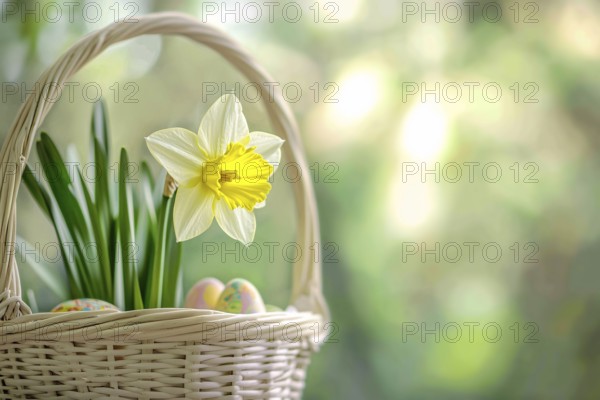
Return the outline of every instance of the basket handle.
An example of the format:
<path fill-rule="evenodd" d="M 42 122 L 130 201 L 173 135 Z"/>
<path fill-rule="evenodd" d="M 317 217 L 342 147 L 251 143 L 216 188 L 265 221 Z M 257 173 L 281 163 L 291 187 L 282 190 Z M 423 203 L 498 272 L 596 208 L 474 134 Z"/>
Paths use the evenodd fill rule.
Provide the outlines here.
<path fill-rule="evenodd" d="M 299 231 L 298 240 L 304 255 L 294 264 L 291 304 L 301 311 L 310 311 L 322 316 L 324 320 L 328 320 L 328 309 L 322 293 L 321 272 L 321 262 L 308 256 L 311 244 L 320 244 L 320 238 L 317 207 L 312 182 L 306 177 L 310 176 L 296 121 L 288 105 L 280 93 L 270 97 L 266 83 L 274 81 L 267 72 L 231 38 L 221 31 L 181 13 L 164 12 L 146 15 L 135 22 L 117 22 L 84 37 L 74 45 L 50 68 L 39 78 L 35 91 L 27 97 L 11 127 L 0 152 L 0 173 L 3 179 L 0 183 L 0 245 L 3 249 L 0 270 L 0 319 L 8 320 L 32 312 L 21 298 L 21 289 L 15 256 L 12 245 L 15 241 L 16 229 L 16 200 L 22 174 L 34 140 L 35 134 L 53 104 L 50 100 L 66 80 L 111 45 L 142 35 L 151 34 L 176 35 L 183 36 L 205 45 L 218 52 L 252 82 L 259 82 L 263 97 L 270 100 L 265 102 L 267 111 L 276 132 L 288 141 L 283 151 L 288 160 L 298 163 L 304 178 L 293 184 L 297 210 Z"/>

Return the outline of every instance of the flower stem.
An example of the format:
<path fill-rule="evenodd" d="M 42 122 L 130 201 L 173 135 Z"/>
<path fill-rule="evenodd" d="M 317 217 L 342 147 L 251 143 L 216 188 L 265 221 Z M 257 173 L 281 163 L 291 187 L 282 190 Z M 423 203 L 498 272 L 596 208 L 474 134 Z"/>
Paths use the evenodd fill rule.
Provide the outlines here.
<path fill-rule="evenodd" d="M 163 291 L 165 276 L 165 266 L 168 253 L 168 232 L 170 228 L 169 224 L 173 207 L 173 199 L 172 195 L 176 187 L 171 177 L 168 174 L 165 183 L 165 188 L 159 210 L 157 229 L 157 238 L 150 280 L 148 295 L 149 300 L 148 305 L 149 308 L 158 308 L 163 307 Z"/>

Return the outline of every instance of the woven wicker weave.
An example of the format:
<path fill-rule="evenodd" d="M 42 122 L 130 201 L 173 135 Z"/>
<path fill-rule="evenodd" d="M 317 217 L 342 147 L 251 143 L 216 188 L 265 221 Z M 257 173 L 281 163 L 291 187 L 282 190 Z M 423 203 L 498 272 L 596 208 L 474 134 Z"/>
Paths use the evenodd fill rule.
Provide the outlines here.
<path fill-rule="evenodd" d="M 51 398 L 94 399 L 100 398 L 161 399 L 189 398 L 256 399 L 278 398 L 296 399 L 301 397 L 309 356 L 319 347 L 321 330 L 329 315 L 321 287 L 321 265 L 310 257 L 302 257 L 294 266 L 291 302 L 300 312 L 236 315 L 204 310 L 178 309 L 154 309 L 124 312 L 110 311 L 63 313 L 32 313 L 22 299 L 16 260 L 11 244 L 15 242 L 17 192 L 21 181 L 21 176 L 37 130 L 52 105 L 53 93 L 71 76 L 112 44 L 145 34 L 159 34 L 184 36 L 214 49 L 253 82 L 273 82 L 268 74 L 237 44 L 220 31 L 182 14 L 159 13 L 146 16 L 133 23 L 116 23 L 83 38 L 42 75 L 35 87 L 39 89 L 27 98 L 9 131 L 0 153 L 0 245 L 3 249 L 0 276 L 0 386 L 0 399 Z M 283 156 L 299 164 L 303 171 L 308 170 L 296 123 L 285 101 L 277 95 L 266 106 L 275 132 L 287 140 Z M 308 246 L 319 241 L 319 229 L 313 188 L 309 178 L 293 183 L 298 213 L 298 244 L 308 251 Z M 269 98 L 268 88 L 263 86 L 263 98 Z"/>

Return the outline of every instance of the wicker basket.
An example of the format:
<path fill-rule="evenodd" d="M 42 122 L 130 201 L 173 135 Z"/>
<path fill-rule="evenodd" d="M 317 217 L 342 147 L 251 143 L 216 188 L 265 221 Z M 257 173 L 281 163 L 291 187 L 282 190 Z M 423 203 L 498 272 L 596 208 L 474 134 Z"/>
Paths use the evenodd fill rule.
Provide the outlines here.
<path fill-rule="evenodd" d="M 182 14 L 172 13 L 156 13 L 141 18 L 135 23 L 116 23 L 83 38 L 42 75 L 34 92 L 26 100 L 10 129 L 1 151 L 0 214 L 0 242 L 3 249 L 0 276 L 0 374 L 0 399 L 54 398 L 93 399 L 105 398 L 150 399 L 202 399 L 211 398 L 234 399 L 301 398 L 309 358 L 324 338 L 319 337 L 329 313 L 321 289 L 321 265 L 310 257 L 303 257 L 294 265 L 291 303 L 300 311 L 243 315 L 188 309 L 152 309 L 124 312 L 110 311 L 63 313 L 32 313 L 22 299 L 18 270 L 11 244 L 15 242 L 17 193 L 22 173 L 38 128 L 52 105 L 53 91 L 87 63 L 111 45 L 140 35 L 159 34 L 184 36 L 216 50 L 251 81 L 260 83 L 274 81 L 238 44 L 218 30 Z M 285 101 L 277 95 L 266 106 L 275 131 L 287 141 L 283 156 L 308 170 L 296 123 Z M 298 217 L 298 243 L 304 248 L 319 242 L 319 231 L 314 191 L 309 178 L 293 183 Z M 263 86 L 263 98 L 268 98 L 268 88 Z"/>

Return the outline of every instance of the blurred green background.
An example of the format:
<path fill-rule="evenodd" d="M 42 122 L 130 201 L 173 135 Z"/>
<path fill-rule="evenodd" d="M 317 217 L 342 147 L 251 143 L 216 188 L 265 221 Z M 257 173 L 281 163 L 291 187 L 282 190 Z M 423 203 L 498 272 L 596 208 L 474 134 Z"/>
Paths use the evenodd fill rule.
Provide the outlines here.
<path fill-rule="evenodd" d="M 219 26 L 241 42 L 287 91 L 288 98 L 301 126 L 319 204 L 323 238 L 324 288 L 338 332 L 311 362 L 305 395 L 306 399 L 600 399 L 600 340 L 599 197 L 600 5 L 593 0 L 481 1 L 469 6 L 460 2 L 407 2 L 388 0 L 298 1 L 293 7 L 283 0 L 269 19 L 267 6 L 260 0 L 261 18 L 245 2 L 237 3 L 238 15 L 223 13 L 236 8 L 236 2 L 148 1 L 103 3 L 97 23 L 94 10 L 82 13 L 85 3 L 75 7 L 72 20 L 63 2 L 1 2 L 0 75 L 3 81 L 0 130 L 4 134 L 38 76 L 81 36 L 120 18 L 161 10 L 180 10 Z M 70 144 L 87 158 L 89 119 L 98 86 L 107 102 L 114 150 L 126 146 L 133 160 L 148 159 L 159 174 L 142 138 L 164 127 L 182 126 L 195 131 L 206 108 L 227 90 L 238 89 L 251 130 L 271 131 L 263 105 L 254 101 L 255 91 L 218 55 L 181 38 L 143 37 L 111 49 L 71 79 L 73 96 L 64 93 L 42 126 L 65 151 Z M 185 289 L 201 278 L 214 275 L 225 281 L 239 275 L 257 284 L 267 302 L 286 307 L 290 289 L 290 261 L 280 250 L 294 239 L 295 223 L 290 185 L 278 174 L 267 208 L 259 211 L 256 241 L 266 251 L 257 262 L 222 251 L 236 246 L 214 225 L 208 233 L 184 245 Z M 23 189 L 19 197 L 18 231 L 44 257 L 54 239 L 52 228 Z M 60 301 L 26 265 L 21 266 L 24 290 L 33 290 L 40 310 L 47 310 Z M 218 255 L 206 255 L 204 241 L 222 246 Z M 265 242 L 280 242 L 271 261 L 267 256 Z M 62 274 L 61 262 L 50 262 L 51 273 Z M 64 13 L 60 18 L 47 4 L 52 3 Z M 21 14 L 24 6 L 38 14 Z M 303 14 L 296 23 L 296 8 Z"/>

